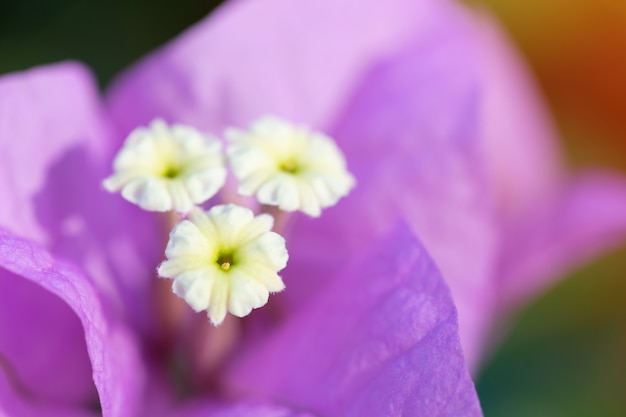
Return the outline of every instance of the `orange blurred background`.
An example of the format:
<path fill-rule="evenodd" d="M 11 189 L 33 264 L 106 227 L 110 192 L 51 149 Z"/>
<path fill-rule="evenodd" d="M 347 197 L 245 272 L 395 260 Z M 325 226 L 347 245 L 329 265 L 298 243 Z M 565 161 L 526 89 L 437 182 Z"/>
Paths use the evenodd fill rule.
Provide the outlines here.
<path fill-rule="evenodd" d="M 626 171 L 626 0 L 475 0 L 468 3 L 485 6 L 500 19 L 524 54 L 536 76 L 548 100 L 559 127 L 570 161 L 577 165 L 599 165 Z"/>

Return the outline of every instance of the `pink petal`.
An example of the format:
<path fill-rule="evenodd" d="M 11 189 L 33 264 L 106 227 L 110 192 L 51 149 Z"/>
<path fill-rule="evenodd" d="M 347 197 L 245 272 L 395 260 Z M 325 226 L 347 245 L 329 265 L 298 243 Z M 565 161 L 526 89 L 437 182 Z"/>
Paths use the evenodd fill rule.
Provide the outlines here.
<path fill-rule="evenodd" d="M 205 401 L 203 402 L 197 402 L 186 406 L 181 410 L 173 414 L 171 417 L 315 417 L 314 415 L 303 411 L 295 411 L 284 407 L 266 403 L 248 402 L 242 402 L 234 404 L 223 404 Z"/>
<path fill-rule="evenodd" d="M 94 417 L 95 413 L 83 410 L 75 406 L 71 407 L 56 406 L 48 404 L 38 404 L 33 402 L 31 397 L 27 400 L 14 390 L 5 373 L 0 372 L 0 415 L 4 416 L 25 417 Z"/>
<path fill-rule="evenodd" d="M 7 371 L 13 375 L 19 385 L 25 385 L 24 391 L 28 391 L 34 397 L 52 401 L 88 404 L 96 401 L 97 395 L 92 379 L 91 365 L 87 353 L 84 338 L 84 331 L 75 313 L 60 299 L 36 284 L 1 267 L 0 277 L 0 351 L 4 359 L 10 365 Z"/>
<path fill-rule="evenodd" d="M 34 394 L 34 401 L 47 399 L 39 391 L 38 381 L 30 379 L 25 381 L 24 375 L 19 372 L 21 364 L 30 360 L 35 353 L 50 361 L 60 361 L 60 365 L 67 364 L 67 357 L 73 357 L 79 361 L 86 353 L 80 349 L 86 345 L 86 352 L 89 356 L 94 383 L 98 391 L 104 417 L 134 416 L 140 401 L 145 377 L 142 362 L 134 337 L 112 314 L 110 307 L 103 302 L 93 284 L 76 267 L 56 259 L 48 252 L 35 243 L 18 237 L 6 230 L 0 228 L 0 270 L 9 272 L 9 285 L 2 290 L 10 293 L 14 290 L 13 283 L 20 280 L 26 280 L 49 292 L 49 298 L 63 301 L 77 317 L 83 330 L 83 337 L 79 338 L 75 331 L 60 333 L 55 337 L 64 338 L 66 350 L 65 355 L 56 355 L 57 350 L 47 351 L 47 341 L 38 337 L 36 331 L 41 328 L 41 323 L 33 323 L 34 320 L 46 320 L 46 324 L 55 328 L 60 325 L 63 330 L 68 324 L 52 322 L 37 316 L 14 316 L 12 326 L 6 333 L 16 337 L 32 337 L 32 342 L 40 349 L 32 349 L 22 352 L 8 352 L 9 367 L 15 369 L 20 383 Z M 50 382 L 59 374 L 59 382 L 66 382 L 62 374 L 63 370 L 60 366 L 53 374 L 43 374 L 38 376 Z M 23 303 L 34 311 L 40 308 L 40 304 L 31 304 L 28 294 L 24 294 Z M 68 381 L 74 384 L 90 384 L 91 380 L 84 378 Z M 37 303 L 44 299 L 42 294 L 33 292 L 35 297 L 32 302 Z M 75 321 L 75 317 L 61 317 L 57 314 L 52 319 Z M 52 372 L 47 366 L 43 371 Z"/>
<path fill-rule="evenodd" d="M 626 237 L 626 193 L 623 179 L 606 175 L 586 174 L 568 179 L 554 126 L 548 119 L 549 113 L 539 95 L 537 86 L 528 70 L 495 21 L 488 15 L 467 15 L 472 20 L 480 45 L 482 72 L 485 78 L 484 103 L 482 109 L 481 138 L 483 157 L 488 169 L 491 187 L 503 226 L 503 243 L 502 256 L 494 273 L 493 294 L 498 309 L 510 311 L 552 284 L 563 274 L 624 241 Z"/>
<path fill-rule="evenodd" d="M 403 218 L 420 238 L 439 266 L 450 287 L 458 309 L 463 347 L 470 364 L 478 356 L 491 311 L 491 274 L 497 251 L 496 230 L 486 182 L 478 159 L 477 120 L 481 84 L 475 66 L 475 52 L 462 22 L 452 16 L 429 35 L 372 69 L 342 115 L 334 134 L 346 155 L 349 168 L 357 177 L 357 185 L 350 195 L 325 212 L 320 219 L 298 219 L 288 239 L 290 262 L 285 273 L 286 291 L 276 298 L 288 301 L 289 308 L 296 308 L 327 285 L 339 268 L 392 226 L 395 219 Z"/>
<path fill-rule="evenodd" d="M 154 275 L 153 269 L 160 259 L 162 243 L 155 232 L 160 231 L 149 216 L 125 202 L 118 196 L 107 194 L 100 183 L 109 174 L 114 142 L 112 132 L 102 110 L 94 81 L 83 67 L 74 63 L 64 63 L 0 77 L 0 194 L 3 198 L 0 208 L 0 225 L 22 236 L 45 246 L 55 254 L 67 258 L 80 265 L 93 277 L 99 290 L 116 303 L 115 309 L 128 309 L 135 323 L 147 327 L 150 298 L 146 296 Z"/>
<path fill-rule="evenodd" d="M 329 125 L 369 65 L 396 48 L 411 35 L 426 30 L 439 18 L 432 10 L 438 1 L 395 0 L 384 2 L 372 0 L 255 0 L 230 2 L 168 45 L 150 56 L 117 80 L 109 94 L 110 111 L 124 134 L 156 117 L 187 123 L 217 134 L 227 125 L 246 126 L 252 119 L 269 113 L 308 123 L 320 127 Z"/>
<path fill-rule="evenodd" d="M 480 55 L 480 73 L 484 80 L 482 93 L 480 134 L 483 156 L 499 209 L 505 215 L 512 215 L 523 210 L 535 201 L 548 196 L 554 191 L 564 173 L 564 168 L 556 130 L 549 116 L 549 112 L 539 93 L 539 89 L 522 59 L 495 20 L 485 13 L 467 13 L 468 21 L 473 24 Z"/>
<path fill-rule="evenodd" d="M 413 416 L 482 416 L 473 385 L 466 368 L 459 340 L 456 313 L 449 291 L 432 261 L 423 248 L 412 236 L 406 226 L 401 226 L 372 249 L 367 251 L 346 271 L 335 279 L 316 300 L 292 317 L 260 346 L 252 346 L 230 372 L 228 380 L 237 392 L 270 398 L 326 416 L 356 417 Z"/>
<path fill-rule="evenodd" d="M 549 199 L 537 202 L 532 209 L 512 221 L 507 229 L 506 240 L 500 266 L 500 307 L 510 309 L 512 305 L 516 305 L 543 289 L 558 277 L 607 250 L 624 243 L 626 239 L 626 179 L 606 174 L 589 173 L 580 175 L 564 186 Z"/>

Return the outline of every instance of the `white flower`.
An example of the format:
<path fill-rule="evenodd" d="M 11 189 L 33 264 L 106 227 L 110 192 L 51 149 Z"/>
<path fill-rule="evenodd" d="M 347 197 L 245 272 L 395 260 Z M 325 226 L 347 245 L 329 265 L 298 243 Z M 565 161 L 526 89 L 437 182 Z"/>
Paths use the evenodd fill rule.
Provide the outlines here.
<path fill-rule="evenodd" d="M 248 196 L 254 195 L 263 204 L 274 205 L 285 211 L 302 211 L 311 216 L 319 216 L 322 208 L 330 207 L 349 192 L 355 183 L 353 176 L 347 171 L 344 157 L 331 138 L 321 133 L 311 131 L 305 127 L 295 126 L 273 117 L 265 117 L 252 124 L 249 131 L 230 129 L 225 133 L 229 143 L 227 153 L 234 175 L 240 180 L 239 193 Z"/>
<path fill-rule="evenodd" d="M 226 175 L 220 142 L 216 139 L 202 134 L 190 126 L 178 125 L 167 126 L 165 122 L 157 119 L 147 128 L 136 128 L 129 136 L 114 161 L 114 174 L 104 180 L 103 185 L 108 191 L 113 192 L 120 190 L 123 197 L 149 211 L 168 211 L 187 212 L 196 204 L 201 204 L 216 194 L 224 184 Z"/>
<path fill-rule="evenodd" d="M 277 272 L 286 266 L 288 256 L 284 239 L 279 235 L 271 231 L 273 219 L 270 215 L 264 214 L 255 217 L 250 209 L 234 205 L 217 205 L 206 212 L 197 208 L 192 210 L 188 219 L 181 222 L 172 230 L 166 250 L 167 260 L 160 265 L 158 272 L 161 277 L 174 278 L 173 292 L 186 301 L 196 312 L 207 310 L 209 318 L 214 325 L 218 325 L 224 320 L 227 310 L 239 318 L 248 315 L 253 308 L 257 308 L 267 304 L 269 293 L 281 291 L 285 287 Z"/>

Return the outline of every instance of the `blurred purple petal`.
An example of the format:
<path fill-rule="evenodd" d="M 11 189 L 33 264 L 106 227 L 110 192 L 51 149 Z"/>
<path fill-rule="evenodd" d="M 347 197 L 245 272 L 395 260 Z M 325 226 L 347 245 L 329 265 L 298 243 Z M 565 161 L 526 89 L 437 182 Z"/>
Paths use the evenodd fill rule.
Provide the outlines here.
<path fill-rule="evenodd" d="M 481 55 L 481 72 L 485 80 L 484 101 L 482 109 L 481 138 L 483 157 L 489 173 L 490 184 L 501 223 L 502 244 L 501 257 L 495 271 L 492 285 L 497 315 L 502 309 L 510 311 L 553 283 L 568 271 L 624 241 L 626 234 L 626 186 L 623 179 L 599 174 L 587 174 L 569 178 L 557 140 L 557 132 L 548 118 L 548 112 L 538 93 L 538 89 L 529 71 L 506 38 L 502 30 L 490 16 L 483 14 L 473 18 Z"/>
<path fill-rule="evenodd" d="M 456 312 L 449 291 L 432 261 L 420 244 L 416 242 L 406 227 L 402 226 L 361 256 L 359 261 L 329 285 L 314 302 L 293 316 L 260 346 L 252 346 L 231 371 L 228 379 L 236 391 L 245 394 L 264 396 L 326 416 L 356 417 L 411 416 L 481 416 L 480 409 L 473 384 L 468 374 L 459 342 Z"/>
<path fill-rule="evenodd" d="M 549 117 L 549 113 L 539 93 L 538 88 L 525 64 L 494 19 L 486 13 L 467 14 L 474 28 L 480 56 L 480 74 L 484 78 L 481 107 L 481 148 L 489 179 L 500 211 L 506 215 L 521 211 L 538 199 L 549 196 L 555 189 L 563 174 L 564 167 L 557 139 L 557 132 Z"/>
<path fill-rule="evenodd" d="M 70 259 L 85 268 L 102 292 L 117 304 L 115 308 L 129 308 L 134 320 L 145 327 L 148 320 L 149 284 L 154 276 L 153 266 L 160 257 L 161 242 L 155 237 L 159 231 L 149 216 L 102 189 L 101 182 L 110 169 L 108 165 L 115 145 L 109 123 L 103 114 L 95 84 L 90 74 L 82 66 L 72 63 L 64 63 L 0 77 L 0 194 L 4 197 L 0 208 L 0 225 L 49 248 L 53 253 Z"/>
<path fill-rule="evenodd" d="M 31 396 L 44 400 L 85 404 L 97 401 L 97 394 L 92 379 L 91 365 L 87 353 L 83 328 L 75 313 L 59 298 L 42 287 L 11 272 L 3 267 L 0 272 L 0 355 L 7 363 L 6 372 L 9 372 L 19 385 L 24 385 Z"/>
<path fill-rule="evenodd" d="M 357 186 L 349 196 L 327 211 L 320 220 L 298 219 L 288 242 L 291 258 L 285 275 L 288 291 L 278 296 L 289 301 L 289 308 L 295 308 L 326 285 L 338 269 L 393 225 L 394 219 L 403 218 L 419 236 L 439 266 L 452 291 L 459 312 L 462 341 L 469 363 L 477 356 L 490 314 L 492 266 L 496 255 L 496 233 L 488 191 L 478 157 L 477 125 L 480 85 L 474 66 L 474 51 L 466 36 L 462 21 L 450 20 L 425 38 L 372 69 L 343 113 L 334 134 L 345 153 L 351 170 L 357 178 Z M 451 23 L 456 23 L 454 32 L 448 29 Z"/>
<path fill-rule="evenodd" d="M 284 407 L 263 403 L 251 402 L 253 403 L 244 402 L 228 405 L 205 401 L 188 405 L 178 412 L 174 413 L 171 417 L 267 417 L 315 417 L 315 415 L 302 411 L 291 410 Z"/>
<path fill-rule="evenodd" d="M 521 217 L 516 219 L 509 226 L 500 267 L 500 307 L 507 308 L 518 304 L 546 287 L 559 276 L 605 251 L 623 243 L 626 236 L 626 179 L 606 174 L 591 173 L 580 175 L 564 186 L 549 199 L 536 202 L 535 206 Z"/>
<path fill-rule="evenodd" d="M 12 388 L 11 383 L 3 372 L 0 372 L 0 415 L 9 417 L 94 417 L 96 414 L 77 407 L 72 407 L 56 406 L 48 404 L 38 404 L 31 398 L 24 398 Z"/>
<path fill-rule="evenodd" d="M 320 127 L 328 126 L 334 118 L 369 65 L 394 50 L 416 32 L 426 31 L 440 17 L 433 11 L 442 8 L 439 1 L 394 0 L 385 2 L 374 0 L 258 0 L 228 2 L 209 17 L 123 75 L 114 85 L 109 94 L 111 112 L 123 134 L 155 117 L 192 124 L 204 130 L 219 133 L 227 125 L 245 126 L 254 118 L 267 114 L 274 114 Z"/>
<path fill-rule="evenodd" d="M 142 399 L 145 374 L 134 336 L 116 320 L 108 306 L 103 303 L 93 285 L 77 268 L 55 259 L 38 245 L 27 240 L 17 237 L 8 231 L 0 228 L 0 268 L 11 273 L 9 280 L 27 280 L 50 292 L 68 305 L 79 320 L 84 332 L 84 339 L 91 364 L 93 380 L 98 391 L 104 417 L 121 417 L 134 415 Z M 68 351 L 63 353 L 67 356 L 75 355 L 78 360 L 85 353 L 78 351 L 84 342 L 73 339 L 65 340 Z M 11 333 L 16 335 L 36 329 L 40 326 L 28 327 L 32 323 L 20 321 L 25 317 L 14 317 L 14 326 Z M 24 361 L 29 361 L 28 357 L 23 355 L 16 358 L 9 358 L 9 368 L 16 368 Z M 39 345 L 39 355 L 55 354 L 46 350 L 46 340 L 39 339 L 32 342 Z M 28 389 L 35 390 L 38 382 L 30 380 L 21 383 Z M 75 384 L 90 384 L 92 381 L 82 378 L 71 382 Z M 46 357 L 51 361 L 65 361 L 66 357 Z M 71 337 L 76 338 L 76 334 L 61 334 L 56 337 Z M 39 304 L 25 304 L 36 310 L 40 308 Z M 9 285 L 5 290 L 11 291 L 13 286 Z M 27 297 L 23 302 L 31 303 Z M 57 324 L 47 322 L 51 327 Z M 44 376 L 48 382 L 54 382 Z M 58 373 L 64 372 L 59 368 Z"/>

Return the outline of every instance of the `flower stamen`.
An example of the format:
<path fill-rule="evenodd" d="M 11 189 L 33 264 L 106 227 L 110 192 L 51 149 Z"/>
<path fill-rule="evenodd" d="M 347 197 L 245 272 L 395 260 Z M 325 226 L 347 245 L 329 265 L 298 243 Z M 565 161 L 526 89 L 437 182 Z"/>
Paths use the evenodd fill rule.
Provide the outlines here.
<path fill-rule="evenodd" d="M 295 163 L 291 161 L 287 161 L 289 162 L 284 162 L 284 163 L 280 165 L 280 169 L 284 172 L 294 174 L 297 172 L 297 168 Z"/>
<path fill-rule="evenodd" d="M 233 256 L 230 254 L 223 254 L 219 256 L 217 260 L 217 264 L 220 265 L 221 269 L 225 271 L 228 271 L 234 263 Z"/>
<path fill-rule="evenodd" d="M 181 173 L 182 170 L 178 167 L 172 166 L 168 166 L 162 175 L 162 176 L 166 178 L 173 179 L 177 178 Z"/>

